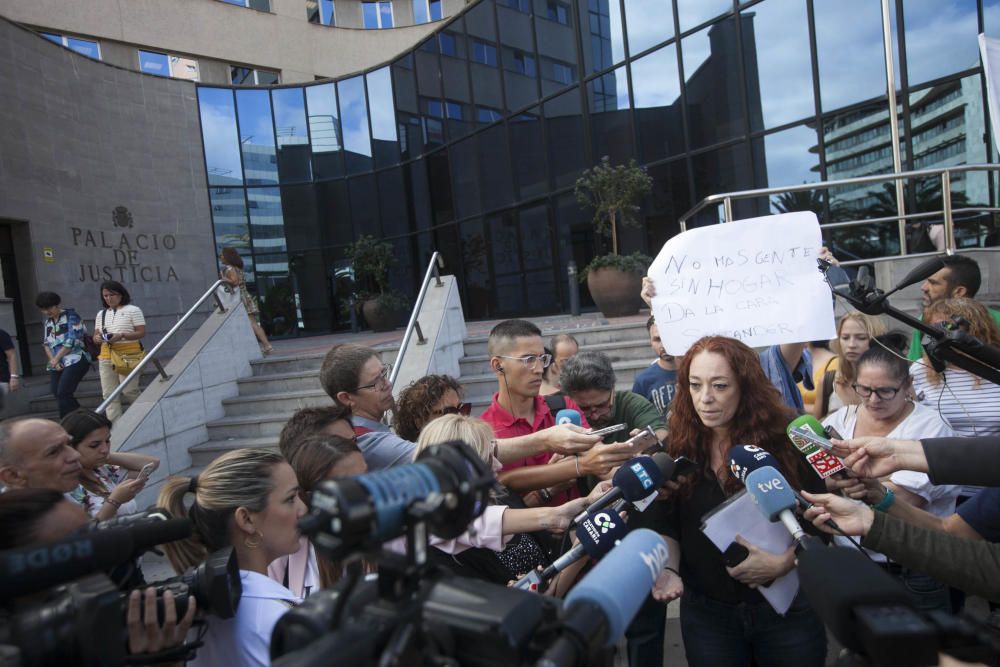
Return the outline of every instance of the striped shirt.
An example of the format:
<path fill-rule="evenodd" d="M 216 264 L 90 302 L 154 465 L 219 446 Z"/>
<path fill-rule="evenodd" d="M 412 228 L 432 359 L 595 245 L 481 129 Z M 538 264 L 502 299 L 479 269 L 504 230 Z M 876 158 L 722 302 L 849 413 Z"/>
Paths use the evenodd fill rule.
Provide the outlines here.
<path fill-rule="evenodd" d="M 921 362 L 914 362 L 910 368 L 914 391 L 920 404 L 937 411 L 949 422 L 957 435 L 968 437 L 1000 435 L 1000 387 L 959 368 L 947 367 L 939 383 L 933 384 L 928 380 L 928 368 Z M 975 495 L 982 487 L 964 486 L 963 495 Z"/>

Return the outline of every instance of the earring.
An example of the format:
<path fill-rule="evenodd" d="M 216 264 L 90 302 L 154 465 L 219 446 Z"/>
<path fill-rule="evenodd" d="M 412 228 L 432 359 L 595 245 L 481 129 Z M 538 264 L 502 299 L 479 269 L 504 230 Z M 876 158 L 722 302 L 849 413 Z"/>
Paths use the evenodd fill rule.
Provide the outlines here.
<path fill-rule="evenodd" d="M 259 547 L 262 541 L 263 537 L 262 533 L 257 532 L 253 536 L 244 538 L 244 544 L 247 548 L 251 549 L 255 549 Z"/>

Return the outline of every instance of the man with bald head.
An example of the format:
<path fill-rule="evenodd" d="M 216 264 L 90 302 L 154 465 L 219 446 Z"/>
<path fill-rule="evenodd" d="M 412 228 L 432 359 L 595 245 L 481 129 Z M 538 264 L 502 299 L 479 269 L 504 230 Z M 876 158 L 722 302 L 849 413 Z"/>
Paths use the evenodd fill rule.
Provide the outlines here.
<path fill-rule="evenodd" d="M 70 444 L 70 437 L 59 423 L 43 419 L 30 418 L 8 420 L 0 423 L 0 483 L 10 488 L 50 489 L 66 493 L 76 488 L 80 481 L 81 470 L 80 455 Z"/>

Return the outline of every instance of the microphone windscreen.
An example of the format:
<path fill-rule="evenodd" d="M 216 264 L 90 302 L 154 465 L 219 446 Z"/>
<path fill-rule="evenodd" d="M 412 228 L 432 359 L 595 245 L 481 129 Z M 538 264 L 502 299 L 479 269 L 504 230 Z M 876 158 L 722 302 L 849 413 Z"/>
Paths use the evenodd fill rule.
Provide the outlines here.
<path fill-rule="evenodd" d="M 555 421 L 556 425 L 568 424 L 572 424 L 577 426 L 581 426 L 581 415 L 577 410 L 571 409 L 562 409 L 556 414 Z"/>
<path fill-rule="evenodd" d="M 797 428 L 804 427 L 808 427 L 816 436 L 825 437 L 825 430 L 821 422 L 812 415 L 806 414 L 798 417 L 788 424 L 786 432 L 791 438 L 792 431 Z"/>
<path fill-rule="evenodd" d="M 753 471 L 747 476 L 745 482 L 747 491 L 761 512 L 771 521 L 776 521 L 783 510 L 794 510 L 797 504 L 794 491 L 782 474 L 772 467 L 766 466 Z"/>
<path fill-rule="evenodd" d="M 843 646 L 854 652 L 863 653 L 864 649 L 860 641 L 853 610 L 856 606 L 868 604 L 902 604 L 910 607 L 912 603 L 900 581 L 888 574 L 857 550 L 839 547 L 824 549 L 807 549 L 798 554 L 798 573 L 801 587 L 809 603 L 818 614 L 825 625 Z"/>
<path fill-rule="evenodd" d="M 653 584 L 666 564 L 669 553 L 666 543 L 660 535 L 648 529 L 639 528 L 633 531 L 609 554 L 602 560 L 570 591 L 565 600 L 566 607 L 577 602 L 592 602 L 602 609 L 608 622 L 607 647 L 613 646 L 621 637 L 651 590 Z"/>
<path fill-rule="evenodd" d="M 764 466 L 770 466 L 776 469 L 778 464 L 774 456 L 762 448 L 752 445 L 735 445 L 729 450 L 730 468 L 733 475 L 742 483 L 746 482 L 747 475 Z"/>
<path fill-rule="evenodd" d="M 895 291 L 925 280 L 942 269 L 946 266 L 941 257 L 932 257 L 923 262 L 910 271 L 893 290 Z"/>
<path fill-rule="evenodd" d="M 36 592 L 97 572 L 111 569 L 128 560 L 133 552 L 134 542 L 131 532 L 125 529 L 108 529 L 70 537 L 51 543 L 0 552 L 0 595 L 5 599 Z"/>
<path fill-rule="evenodd" d="M 588 513 L 585 519 L 578 524 L 575 530 L 580 544 L 588 556 L 595 559 L 600 559 L 614 547 L 615 543 L 623 538 L 629 532 L 625 521 L 616 513 L 609 509 Z"/>
<path fill-rule="evenodd" d="M 190 537 L 193 530 L 193 525 L 190 519 L 185 518 L 169 519 L 168 520 L 150 519 L 134 522 L 128 528 L 133 537 L 134 545 L 132 555 L 136 556 L 159 545 Z"/>
<path fill-rule="evenodd" d="M 676 467 L 676 462 L 666 452 L 658 452 L 651 457 L 660 472 L 661 479 L 665 481 L 670 480 L 674 477 L 674 471 Z"/>
<path fill-rule="evenodd" d="M 786 433 L 792 443 L 799 452 L 804 455 L 811 468 L 823 479 L 845 469 L 843 463 L 835 456 L 811 442 L 805 439 L 794 431 L 798 428 L 806 428 L 819 437 L 826 438 L 826 431 L 821 422 L 811 415 L 803 415 L 790 422 L 786 429 Z"/>
<path fill-rule="evenodd" d="M 622 490 L 622 497 L 631 503 L 647 497 L 663 484 L 663 479 L 661 471 L 651 456 L 641 456 L 633 459 L 620 466 L 618 470 L 613 477 L 612 485 Z"/>

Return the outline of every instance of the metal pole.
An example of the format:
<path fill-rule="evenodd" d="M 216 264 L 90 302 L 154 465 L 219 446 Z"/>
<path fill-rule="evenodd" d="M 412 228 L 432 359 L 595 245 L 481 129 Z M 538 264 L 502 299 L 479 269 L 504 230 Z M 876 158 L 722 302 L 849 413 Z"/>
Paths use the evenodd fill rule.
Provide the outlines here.
<path fill-rule="evenodd" d="M 882 0 L 883 43 L 885 59 L 887 90 L 894 174 L 902 174 L 897 108 L 894 79 L 893 52 L 891 32 L 889 0 Z M 904 185 L 901 178 L 896 178 L 895 183 L 898 219 L 898 229 L 900 249 L 900 255 L 907 255 Z"/>
<path fill-rule="evenodd" d="M 726 197 L 723 202 L 724 212 L 724 221 L 728 223 L 733 221 L 732 200 L 730 197 Z"/>
<path fill-rule="evenodd" d="M 949 255 L 953 255 L 955 251 L 954 226 L 950 180 L 950 174 L 947 170 L 941 173 L 942 193 L 942 204 L 944 220 L 945 248 L 945 252 Z"/>
<path fill-rule="evenodd" d="M 570 310 L 572 316 L 576 317 L 580 315 L 580 301 L 578 271 L 575 260 L 570 259 L 567 265 L 568 290 Z"/>
<path fill-rule="evenodd" d="M 406 329 L 394 364 L 391 371 L 389 379 L 390 385 L 393 385 L 400 371 L 401 363 L 415 328 L 418 316 L 424 300 L 432 278 L 437 270 L 437 263 L 440 257 L 440 253 L 435 251 L 426 272 Z"/>

